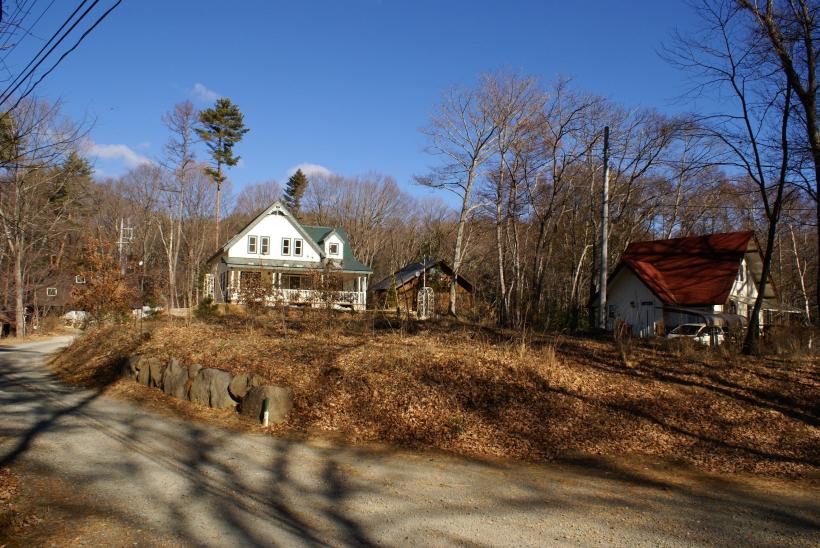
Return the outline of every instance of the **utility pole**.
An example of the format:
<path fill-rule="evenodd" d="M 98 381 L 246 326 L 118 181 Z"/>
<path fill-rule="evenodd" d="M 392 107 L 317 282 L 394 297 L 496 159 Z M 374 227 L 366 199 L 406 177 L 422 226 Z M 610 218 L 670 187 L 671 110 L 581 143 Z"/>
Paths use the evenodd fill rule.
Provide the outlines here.
<path fill-rule="evenodd" d="M 601 214 L 601 233 L 600 256 L 599 281 L 599 294 L 598 327 L 605 330 L 607 326 L 607 289 L 608 267 L 608 220 L 609 198 L 609 126 L 605 126 L 604 131 L 604 140 L 603 157 L 604 167 L 603 174 Z"/>

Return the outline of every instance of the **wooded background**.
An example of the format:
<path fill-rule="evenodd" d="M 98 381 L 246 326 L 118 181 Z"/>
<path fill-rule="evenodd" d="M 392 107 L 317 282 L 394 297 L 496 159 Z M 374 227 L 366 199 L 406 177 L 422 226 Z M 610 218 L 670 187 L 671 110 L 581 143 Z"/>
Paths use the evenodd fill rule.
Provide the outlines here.
<path fill-rule="evenodd" d="M 588 300 L 596 291 L 600 229 L 603 128 L 610 127 L 609 266 L 613 267 L 630 241 L 749 229 L 755 231 L 783 307 L 802 311 L 790 321 L 817 322 L 819 221 L 817 182 L 820 165 L 816 78 L 818 3 L 799 0 L 759 3 L 736 0 L 709 0 L 696 5 L 703 24 L 700 35 L 672 36 L 660 49 L 661 55 L 690 75 L 692 112 L 672 118 L 653 109 L 618 104 L 562 78 L 548 82 L 535 75 L 499 71 L 482 74 L 472 86 L 455 85 L 441 96 L 423 130 L 430 163 L 411 183 L 440 189 L 440 197 L 421 198 L 407 192 L 390 176 L 376 171 L 356 176 L 330 175 L 309 177 L 295 204 L 304 223 L 344 227 L 357 258 L 374 269 L 374 281 L 423 256 L 443 258 L 477 287 L 481 315 L 503 325 L 548 329 L 589 327 Z M 50 309 L 38 292 L 59 278 L 83 272 L 90 248 L 107 248 L 113 266 L 136 291 L 131 299 L 171 307 L 197 306 L 204 262 L 215 250 L 215 172 L 201 142 L 202 115 L 188 102 L 177 105 L 161 116 L 169 132 L 164 155 L 117 178 L 94 178 L 92 166 L 83 157 L 86 130 L 61 115 L 60 105 L 29 98 L 2 115 L 0 154 L 0 310 L 19 322 L 27 309 L 30 322 Z M 283 193 L 275 179 L 234 189 L 228 173 L 221 187 L 219 238 L 223 242 Z M 119 257 L 120 223 L 134 231 Z M 694 110 L 696 104 L 716 105 L 712 110 Z M 251 131 L 267 131 L 248 120 Z"/>

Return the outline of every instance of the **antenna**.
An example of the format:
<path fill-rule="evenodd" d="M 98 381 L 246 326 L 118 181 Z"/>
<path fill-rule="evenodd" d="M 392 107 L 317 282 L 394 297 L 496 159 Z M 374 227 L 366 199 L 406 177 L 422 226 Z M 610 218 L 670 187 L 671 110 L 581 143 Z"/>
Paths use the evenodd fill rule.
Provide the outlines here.
<path fill-rule="evenodd" d="M 124 276 L 126 272 L 126 261 L 127 247 L 132 242 L 134 237 L 133 234 L 134 228 L 132 227 L 126 226 L 125 220 L 122 218 L 120 219 L 119 236 L 117 243 L 119 252 L 119 258 L 121 274 Z"/>

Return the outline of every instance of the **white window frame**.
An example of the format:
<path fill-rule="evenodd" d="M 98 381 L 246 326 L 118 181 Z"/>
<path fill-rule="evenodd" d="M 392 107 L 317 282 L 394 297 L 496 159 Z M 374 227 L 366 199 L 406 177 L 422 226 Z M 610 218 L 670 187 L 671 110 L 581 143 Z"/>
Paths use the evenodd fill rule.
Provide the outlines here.
<path fill-rule="evenodd" d="M 249 235 L 247 245 L 247 254 L 258 254 L 258 237 L 254 235 Z"/>
<path fill-rule="evenodd" d="M 46 293 L 48 297 L 56 297 L 57 295 L 57 288 L 55 287 L 50 287 L 46 288 Z"/>
<path fill-rule="evenodd" d="M 282 256 L 291 256 L 292 246 L 291 238 L 282 238 L 281 251 Z"/>
<path fill-rule="evenodd" d="M 301 257 L 303 254 L 304 244 L 302 239 L 296 238 L 293 241 L 293 255 Z"/>
<path fill-rule="evenodd" d="M 75 284 L 81 285 L 86 283 L 86 280 L 84 276 L 80 275 L 75 275 Z"/>
<path fill-rule="evenodd" d="M 259 239 L 259 251 L 261 255 L 270 255 L 270 236 L 261 236 Z"/>
<path fill-rule="evenodd" d="M 340 255 L 339 254 L 339 248 L 340 244 L 338 243 L 332 242 L 328 244 L 328 251 L 329 255 L 336 256 Z M 334 248 L 335 246 L 335 250 L 334 252 Z"/>

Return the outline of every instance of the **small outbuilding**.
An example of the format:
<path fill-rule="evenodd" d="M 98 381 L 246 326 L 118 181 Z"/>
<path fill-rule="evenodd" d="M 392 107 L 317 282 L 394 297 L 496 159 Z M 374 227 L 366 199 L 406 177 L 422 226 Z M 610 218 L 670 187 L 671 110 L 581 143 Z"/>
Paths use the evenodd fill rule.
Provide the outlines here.
<path fill-rule="evenodd" d="M 450 265 L 442 259 L 429 259 L 411 263 L 371 286 L 374 308 L 418 312 L 419 292 L 425 287 L 433 291 L 434 313 L 442 313 L 449 309 L 450 285 L 454 274 Z M 474 285 L 462 276 L 458 274 L 456 290 L 456 306 L 458 310 L 472 309 L 474 302 Z"/>

